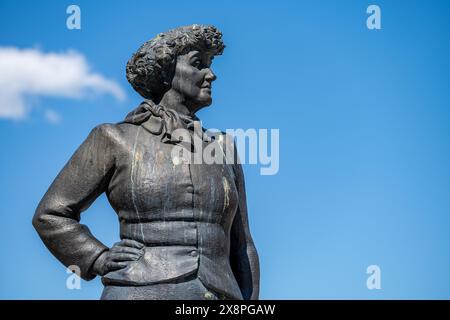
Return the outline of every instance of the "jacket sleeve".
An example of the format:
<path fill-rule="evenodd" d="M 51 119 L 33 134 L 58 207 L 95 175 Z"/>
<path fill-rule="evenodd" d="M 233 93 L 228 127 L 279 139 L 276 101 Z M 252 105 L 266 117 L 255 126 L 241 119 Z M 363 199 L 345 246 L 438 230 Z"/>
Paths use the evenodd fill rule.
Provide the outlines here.
<path fill-rule="evenodd" d="M 33 219 L 33 225 L 44 243 L 51 252 L 57 258 L 66 266 L 75 265 L 79 267 L 81 271 L 80 276 L 87 281 L 92 279 L 96 276 L 91 271 L 91 267 L 100 254 L 109 249 L 93 236 L 87 227 L 80 223 L 80 214 L 89 207 L 98 196 L 105 191 L 114 170 L 114 155 L 111 151 L 113 146 L 109 135 L 111 125 L 101 125 L 92 130 L 88 137 L 78 149 L 55 179 L 39 204 Z"/>
<path fill-rule="evenodd" d="M 231 238 L 230 263 L 234 274 L 239 285 L 244 299 L 247 300 L 257 300 L 259 297 L 259 283 L 260 279 L 259 260 L 257 252 L 250 231 L 248 219 L 246 197 L 244 177 L 242 167 L 240 163 L 235 163 L 233 166 L 235 175 L 235 179 L 238 190 L 239 198 L 239 205 L 231 229 Z"/>

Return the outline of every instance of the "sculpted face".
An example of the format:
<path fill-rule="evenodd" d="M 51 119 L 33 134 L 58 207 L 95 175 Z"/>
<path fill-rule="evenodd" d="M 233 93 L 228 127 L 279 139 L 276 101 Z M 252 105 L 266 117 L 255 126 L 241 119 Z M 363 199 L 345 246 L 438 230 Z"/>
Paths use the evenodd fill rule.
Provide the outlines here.
<path fill-rule="evenodd" d="M 208 54 L 202 53 L 198 51 L 190 51 L 189 53 L 177 57 L 176 67 L 171 89 L 174 90 L 184 97 L 185 101 L 194 112 L 212 103 L 211 89 L 212 89 L 211 83 L 216 79 L 216 77 L 210 68 L 213 57 Z"/>

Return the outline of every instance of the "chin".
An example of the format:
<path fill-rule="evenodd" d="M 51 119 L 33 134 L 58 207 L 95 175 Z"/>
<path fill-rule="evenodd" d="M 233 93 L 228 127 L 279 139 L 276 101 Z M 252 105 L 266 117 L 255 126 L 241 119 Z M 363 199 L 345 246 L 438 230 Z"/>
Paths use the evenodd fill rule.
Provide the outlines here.
<path fill-rule="evenodd" d="M 202 97 L 199 99 L 198 100 L 198 104 L 202 107 L 206 107 L 211 105 L 212 103 L 212 97 L 210 96 L 206 96 L 208 97 Z"/>
<path fill-rule="evenodd" d="M 212 99 L 209 99 L 205 104 L 205 106 L 210 106 L 212 103 Z"/>

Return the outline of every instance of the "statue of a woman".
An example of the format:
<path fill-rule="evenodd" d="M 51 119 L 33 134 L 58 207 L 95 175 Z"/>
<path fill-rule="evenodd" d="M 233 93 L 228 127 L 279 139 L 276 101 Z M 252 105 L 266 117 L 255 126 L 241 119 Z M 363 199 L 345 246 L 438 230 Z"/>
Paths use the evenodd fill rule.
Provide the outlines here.
<path fill-rule="evenodd" d="M 259 292 L 259 265 L 257 253 L 249 231 L 243 173 L 240 165 L 237 161 L 210 164 L 174 159 L 173 148 L 180 145 L 192 152 L 198 147 L 173 133 L 177 130 L 185 130 L 193 140 L 198 139 L 202 148 L 216 141 L 196 124 L 199 119 L 194 115 L 198 110 L 211 104 L 211 84 L 216 78 L 210 67 L 214 56 L 222 53 L 224 46 L 221 33 L 213 26 L 193 25 L 178 28 L 161 34 L 144 44 L 132 57 L 127 65 L 127 78 L 135 90 L 145 98 L 143 103 L 118 124 L 101 124 L 94 129 L 58 175 L 41 201 L 34 216 L 33 224 L 46 246 L 66 266 L 75 265 L 79 267 L 83 279 L 90 280 L 99 274 L 105 287 L 101 299 L 257 299 Z M 109 249 L 92 235 L 87 227 L 80 223 L 80 216 L 103 191 L 120 219 L 120 241 Z M 226 150 L 235 150 L 230 139 L 218 139 L 226 142 Z"/>

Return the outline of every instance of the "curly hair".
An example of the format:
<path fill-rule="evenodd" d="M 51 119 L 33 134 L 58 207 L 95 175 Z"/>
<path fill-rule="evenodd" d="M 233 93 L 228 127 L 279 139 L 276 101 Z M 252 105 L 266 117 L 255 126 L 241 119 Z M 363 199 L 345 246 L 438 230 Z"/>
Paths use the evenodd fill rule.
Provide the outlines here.
<path fill-rule="evenodd" d="M 161 99 L 165 92 L 169 90 L 174 74 L 177 57 L 193 50 L 209 53 L 214 56 L 221 55 L 225 47 L 222 40 L 222 35 L 220 31 L 213 26 L 195 25 L 184 26 L 159 34 L 154 38 L 144 43 L 130 59 L 127 64 L 126 69 L 126 75 L 127 79 L 134 89 L 143 97 L 157 102 Z"/>

